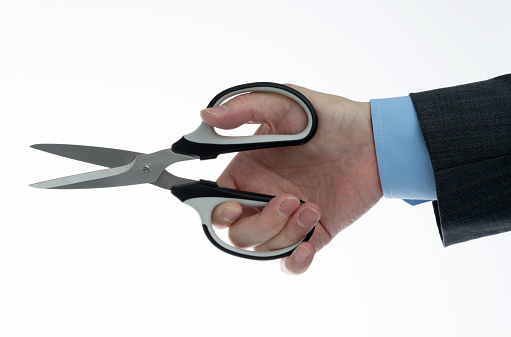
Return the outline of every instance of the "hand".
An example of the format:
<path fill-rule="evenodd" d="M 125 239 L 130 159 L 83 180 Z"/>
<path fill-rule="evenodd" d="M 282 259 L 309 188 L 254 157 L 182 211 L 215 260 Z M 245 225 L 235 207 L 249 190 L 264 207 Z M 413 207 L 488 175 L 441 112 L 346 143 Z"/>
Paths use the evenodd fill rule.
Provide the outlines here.
<path fill-rule="evenodd" d="M 316 228 L 309 242 L 302 242 L 291 255 L 281 261 L 281 269 L 290 274 L 300 274 L 308 269 L 316 252 L 325 246 L 343 229 L 350 225 L 366 212 L 382 197 L 373 138 L 369 103 L 355 102 L 342 97 L 322 93 L 292 85 L 288 85 L 304 94 L 311 101 L 318 114 L 318 129 L 314 137 L 306 145 L 243 152 L 239 152 L 217 180 L 220 186 L 277 196 L 262 210 L 244 207 L 234 202 L 228 202 L 218 206 L 213 213 L 212 221 L 215 226 L 229 228 L 229 238 L 235 246 L 244 248 L 251 247 L 255 250 L 273 250 L 297 243 L 315 224 Z M 223 129 L 233 129 L 245 123 L 261 124 L 255 134 L 295 134 L 303 130 L 307 123 L 306 114 L 296 102 L 285 96 L 273 93 L 256 92 L 237 96 L 219 107 L 201 110 L 201 117 L 207 124 Z M 298 199 L 309 201 L 301 206 Z"/>

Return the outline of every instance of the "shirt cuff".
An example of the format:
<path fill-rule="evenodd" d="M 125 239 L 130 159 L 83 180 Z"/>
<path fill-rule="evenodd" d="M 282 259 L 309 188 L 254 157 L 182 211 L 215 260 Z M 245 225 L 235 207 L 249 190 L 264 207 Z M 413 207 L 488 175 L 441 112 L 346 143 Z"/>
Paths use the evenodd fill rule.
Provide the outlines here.
<path fill-rule="evenodd" d="M 428 152 L 413 103 L 409 96 L 402 97 L 370 100 L 374 139 L 380 179 L 384 196 L 388 198 L 406 199 L 411 204 L 417 204 L 423 201 L 436 200 L 436 191 L 433 170 Z"/>

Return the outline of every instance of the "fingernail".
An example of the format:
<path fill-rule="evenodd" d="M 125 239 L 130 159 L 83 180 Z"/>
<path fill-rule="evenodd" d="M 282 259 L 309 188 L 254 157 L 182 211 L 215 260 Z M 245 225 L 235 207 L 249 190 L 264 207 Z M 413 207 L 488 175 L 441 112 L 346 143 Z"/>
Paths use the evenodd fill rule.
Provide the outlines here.
<path fill-rule="evenodd" d="M 287 198 L 286 198 L 282 201 L 281 202 L 278 208 L 279 213 L 284 217 L 288 220 L 294 212 L 298 207 L 300 204 L 300 200 L 294 197 L 289 197 Z"/>
<path fill-rule="evenodd" d="M 312 208 L 309 207 L 302 209 L 298 217 L 298 221 L 299 225 L 305 228 L 307 228 L 311 227 L 316 224 L 319 220 L 320 218 L 320 214 L 315 210 Z"/>
<path fill-rule="evenodd" d="M 224 222 L 231 223 L 238 219 L 241 213 L 241 210 L 237 208 L 233 207 L 226 207 L 220 212 L 220 216 Z"/>
<path fill-rule="evenodd" d="M 228 107 L 224 105 L 220 105 L 220 106 L 208 108 L 201 111 L 209 113 L 216 115 L 224 115 L 227 110 L 228 112 Z"/>
<path fill-rule="evenodd" d="M 295 260 L 299 262 L 303 262 L 310 256 L 311 252 L 309 249 L 303 246 L 299 246 L 296 248 L 295 259 Z"/>

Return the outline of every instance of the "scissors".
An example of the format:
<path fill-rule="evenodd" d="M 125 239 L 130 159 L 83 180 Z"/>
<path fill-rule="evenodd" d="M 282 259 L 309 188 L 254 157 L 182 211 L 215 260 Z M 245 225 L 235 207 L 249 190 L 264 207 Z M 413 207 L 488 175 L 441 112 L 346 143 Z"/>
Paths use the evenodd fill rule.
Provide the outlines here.
<path fill-rule="evenodd" d="M 206 236 L 213 245 L 224 252 L 238 257 L 256 260 L 269 260 L 289 256 L 301 242 L 308 241 L 314 232 L 314 228 L 299 242 L 290 246 L 270 251 L 256 251 L 238 248 L 221 240 L 214 230 L 211 221 L 212 212 L 219 204 L 229 201 L 234 201 L 249 207 L 264 207 L 274 196 L 232 189 L 218 186 L 216 182 L 204 180 L 196 181 L 174 176 L 165 169 L 174 163 L 198 158 L 202 160 L 213 159 L 220 154 L 269 148 L 301 145 L 309 141 L 315 134 L 318 124 L 318 119 L 314 108 L 308 99 L 299 92 L 285 85 L 268 82 L 257 82 L 235 86 L 222 91 L 211 100 L 207 108 L 218 106 L 231 97 L 250 92 L 270 92 L 287 96 L 299 104 L 307 114 L 308 122 L 304 130 L 297 134 L 287 135 L 222 136 L 217 133 L 213 127 L 203 122 L 195 131 L 184 136 L 173 144 L 171 148 L 148 154 L 108 148 L 65 144 L 37 144 L 30 147 L 43 151 L 68 158 L 107 167 L 107 169 L 69 176 L 36 183 L 29 186 L 48 189 L 80 189 L 112 187 L 150 183 L 161 188 L 167 189 L 182 202 L 192 207 L 199 213 Z"/>

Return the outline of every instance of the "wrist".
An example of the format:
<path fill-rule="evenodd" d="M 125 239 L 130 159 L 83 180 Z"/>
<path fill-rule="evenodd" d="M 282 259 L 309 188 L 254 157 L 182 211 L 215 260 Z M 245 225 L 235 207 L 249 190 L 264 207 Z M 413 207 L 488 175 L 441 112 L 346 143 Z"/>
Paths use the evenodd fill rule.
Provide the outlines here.
<path fill-rule="evenodd" d="M 363 125 L 364 135 L 363 142 L 364 140 L 364 152 L 367 157 L 366 161 L 371 178 L 369 180 L 373 182 L 373 186 L 380 198 L 383 196 L 383 191 L 381 185 L 380 177 L 378 167 L 377 155 L 374 138 L 374 134 L 372 117 L 371 112 L 371 106 L 370 102 L 357 102 L 357 110 L 360 117 Z"/>

